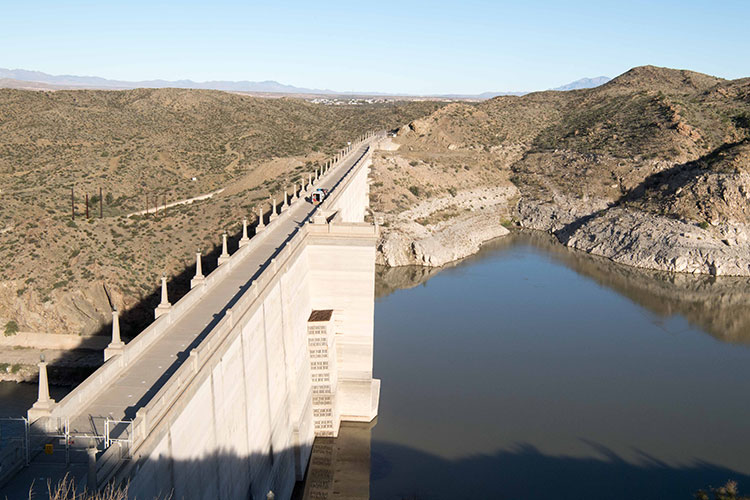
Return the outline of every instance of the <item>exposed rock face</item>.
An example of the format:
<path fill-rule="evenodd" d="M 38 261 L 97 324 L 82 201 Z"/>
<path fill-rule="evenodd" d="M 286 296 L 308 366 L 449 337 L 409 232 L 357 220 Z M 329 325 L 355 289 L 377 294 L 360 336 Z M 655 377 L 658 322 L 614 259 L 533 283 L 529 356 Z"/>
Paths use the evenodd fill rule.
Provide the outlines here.
<path fill-rule="evenodd" d="M 433 266 L 440 266 L 476 253 L 484 242 L 510 233 L 502 224 L 506 220 L 509 200 L 518 194 L 511 186 L 462 191 L 455 196 L 443 197 L 424 201 L 413 208 L 399 214 L 386 216 L 387 227 L 381 232 L 381 239 L 378 246 L 377 263 L 393 267 L 410 265 Z"/>
<path fill-rule="evenodd" d="M 609 206 L 608 200 L 572 200 L 560 197 L 556 199 L 556 203 L 542 202 L 524 198 L 519 201 L 516 214 L 522 227 L 553 233 L 563 245 L 593 254 L 605 257 L 619 263 L 641 268 L 681 273 L 733 276 L 750 276 L 750 227 L 746 224 L 735 222 L 702 227 L 694 223 L 622 206 Z"/>
<path fill-rule="evenodd" d="M 26 297 L 20 297 L 17 292 L 21 285 L 15 282 L 2 282 L 0 286 L 0 325 L 11 319 L 21 319 L 24 330 L 46 333 L 67 333 L 74 332 L 81 335 L 92 335 L 104 328 L 111 320 L 111 303 L 121 309 L 125 308 L 124 298 L 114 290 L 106 290 L 102 282 L 95 282 L 84 288 L 70 292 L 55 289 L 49 294 L 50 301 L 43 302 L 33 290 L 31 300 Z"/>
<path fill-rule="evenodd" d="M 716 236 L 713 232 L 688 223 L 647 213 L 618 208 L 612 208 L 599 215 L 595 215 L 556 233 L 561 242 L 570 247 L 606 257 L 616 262 L 637 267 L 683 273 L 740 276 L 750 276 L 750 251 L 746 244 L 748 237 L 747 228 L 735 226 L 725 228 L 726 237 Z"/>
<path fill-rule="evenodd" d="M 430 231 L 419 227 L 417 223 L 400 225 L 396 230 L 385 233 L 378 247 L 377 263 L 390 266 L 420 265 L 425 266 L 440 266 L 476 253 L 483 242 L 509 234 L 508 230 L 500 224 L 499 218 L 491 217 L 490 210 L 483 213 L 459 217 Z"/>
<path fill-rule="evenodd" d="M 607 208 L 610 204 L 609 200 L 597 199 L 575 199 L 556 194 L 553 201 L 541 201 L 524 197 L 519 201 L 516 211 L 516 215 L 522 227 L 532 229 L 549 232 L 554 232 L 562 229 L 578 220 L 582 219 Z"/>

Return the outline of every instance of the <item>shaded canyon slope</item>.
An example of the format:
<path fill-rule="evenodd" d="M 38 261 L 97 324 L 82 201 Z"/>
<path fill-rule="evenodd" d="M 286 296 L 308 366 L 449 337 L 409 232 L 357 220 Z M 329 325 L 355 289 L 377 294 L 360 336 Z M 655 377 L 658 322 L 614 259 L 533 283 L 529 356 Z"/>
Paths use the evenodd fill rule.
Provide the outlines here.
<path fill-rule="evenodd" d="M 479 104 L 453 103 L 400 129 L 390 152 L 382 152 L 375 166 L 376 182 L 396 187 L 389 197 L 373 193 L 373 207 L 387 228 L 381 244 L 380 263 L 437 265 L 474 252 L 485 236 L 499 236 L 501 225 L 515 225 L 551 232 L 564 244 L 632 266 L 668 271 L 721 275 L 750 275 L 750 157 L 750 78 L 729 81 L 690 71 L 644 66 L 631 70 L 601 86 L 592 89 L 539 92 L 520 97 L 503 96 Z M 472 216 L 476 229 L 471 235 L 454 238 L 452 251 L 426 255 L 421 240 L 444 239 L 462 226 L 451 221 Z M 402 214 L 421 209 L 420 217 L 405 221 Z M 462 202 L 462 193 L 471 193 L 472 203 Z M 431 210 L 436 200 L 445 200 Z"/>

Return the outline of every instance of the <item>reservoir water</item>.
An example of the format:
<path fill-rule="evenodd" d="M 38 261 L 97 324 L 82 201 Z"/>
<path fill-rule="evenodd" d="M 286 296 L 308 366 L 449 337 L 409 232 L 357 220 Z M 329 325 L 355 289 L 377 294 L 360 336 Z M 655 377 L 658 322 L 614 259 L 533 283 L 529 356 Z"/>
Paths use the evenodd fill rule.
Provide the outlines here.
<path fill-rule="evenodd" d="M 376 303 L 375 372 L 382 382 L 379 418 L 369 434 L 369 461 L 354 462 L 341 452 L 338 467 L 348 472 L 358 467 L 370 467 L 369 490 L 372 499 L 690 499 L 697 490 L 737 480 L 741 492 L 750 491 L 750 282 L 744 278 L 719 279 L 640 271 L 566 249 L 543 235 L 517 235 L 488 244 L 479 255 L 440 271 L 411 268 L 380 270 Z"/>
<path fill-rule="evenodd" d="M 403 268 L 378 270 L 375 313 L 375 375 L 382 380 L 379 418 L 372 425 L 343 425 L 339 439 L 317 440 L 302 498 L 445 499 L 691 499 L 696 490 L 736 480 L 742 493 L 750 491 L 750 282 L 745 278 L 712 278 L 641 271 L 568 250 L 541 234 L 509 236 L 486 245 L 478 255 L 443 269 Z M 26 399 L 15 404 L 21 413 L 35 400 L 36 387 L 0 384 L 0 389 Z M 8 394 L 0 394 L 4 414 L 12 413 Z"/>

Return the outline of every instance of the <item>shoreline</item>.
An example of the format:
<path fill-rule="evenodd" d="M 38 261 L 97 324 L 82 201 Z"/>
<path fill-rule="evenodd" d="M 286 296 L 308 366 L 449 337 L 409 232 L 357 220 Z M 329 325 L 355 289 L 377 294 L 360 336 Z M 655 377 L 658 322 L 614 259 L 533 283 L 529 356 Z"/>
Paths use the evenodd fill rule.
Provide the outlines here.
<path fill-rule="evenodd" d="M 662 216 L 616 207 L 607 207 L 605 201 L 590 203 L 585 208 L 582 204 L 542 205 L 522 198 L 515 210 L 515 228 L 536 231 L 549 235 L 564 247 L 607 259 L 611 262 L 642 270 L 667 272 L 677 275 L 750 277 L 750 229 L 738 224 L 707 228 Z M 442 266 L 476 254 L 484 243 L 511 233 L 501 222 L 502 209 L 496 205 L 462 215 L 428 228 L 420 227 L 416 222 L 396 224 L 392 227 L 384 226 L 377 249 L 376 264 L 388 267 L 397 267 L 415 265 L 429 268 Z M 403 213 L 397 217 L 404 220 Z"/>

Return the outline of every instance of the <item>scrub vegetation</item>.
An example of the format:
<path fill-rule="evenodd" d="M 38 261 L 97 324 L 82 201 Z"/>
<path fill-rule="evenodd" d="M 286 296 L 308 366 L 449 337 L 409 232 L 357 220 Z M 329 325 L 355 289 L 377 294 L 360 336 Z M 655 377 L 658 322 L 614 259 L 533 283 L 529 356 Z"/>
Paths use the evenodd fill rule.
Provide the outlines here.
<path fill-rule="evenodd" d="M 244 217 L 252 225 L 262 204 L 268 209 L 270 195 L 280 200 L 284 190 L 307 179 L 307 175 L 360 134 L 374 130 L 394 128 L 436 111 L 443 104 L 435 102 L 392 102 L 352 105 L 323 105 L 292 98 L 266 99 L 218 91 L 178 89 L 141 89 L 122 91 L 65 90 L 52 92 L 0 89 L 0 257 L 0 326 L 12 321 L 23 330 L 55 333 L 94 334 L 110 321 L 110 304 L 125 312 L 155 291 L 162 272 L 172 277 L 194 263 L 196 249 L 206 254 L 219 246 L 221 232 L 237 233 Z M 134 212 L 218 191 L 212 198 L 154 213 L 127 217 Z M 89 217 L 85 218 L 87 194 Z"/>

